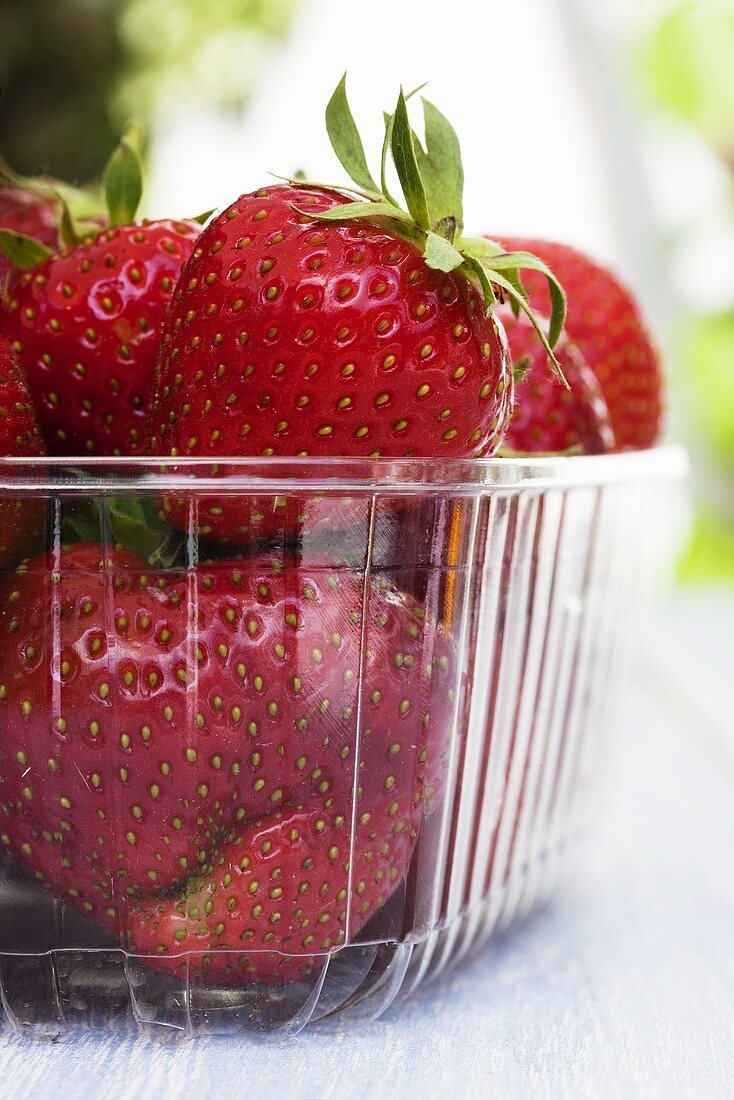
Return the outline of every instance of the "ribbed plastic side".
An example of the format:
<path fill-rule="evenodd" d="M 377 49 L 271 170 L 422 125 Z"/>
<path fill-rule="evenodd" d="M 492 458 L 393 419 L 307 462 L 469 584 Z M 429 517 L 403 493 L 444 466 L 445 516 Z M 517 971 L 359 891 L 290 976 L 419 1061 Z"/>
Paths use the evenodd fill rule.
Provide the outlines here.
<path fill-rule="evenodd" d="M 239 980 L 209 980 L 202 951 L 182 955 L 183 965 L 167 967 L 132 949 L 132 911 L 140 896 L 122 856 L 101 885 L 112 918 L 104 929 L 68 891 L 32 873 L 38 869 L 13 832 L 30 838 L 26 846 L 83 844 L 71 822 L 68 836 L 43 838 L 42 778 L 27 764 L 28 805 L 7 793 L 14 780 L 13 723 L 4 718 L 0 826 L 12 834 L 0 859 L 0 997 L 3 1026 L 15 1032 L 55 1039 L 93 1025 L 175 1039 L 212 1031 L 295 1032 L 319 1018 L 372 1018 L 464 958 L 550 896 L 587 827 L 624 675 L 624 664 L 650 565 L 667 490 L 653 483 L 476 491 L 406 504 L 383 494 L 338 504 L 350 518 L 349 538 L 334 540 L 334 527 L 300 515 L 297 548 L 276 542 L 268 551 L 289 599 L 305 576 L 318 594 L 348 590 L 355 643 L 332 629 L 336 665 L 324 669 L 324 684 L 340 684 L 338 716 L 325 696 L 306 719 L 317 724 L 321 746 L 311 786 L 296 789 L 288 750 L 272 783 L 274 812 L 286 812 L 298 797 L 319 806 L 338 830 L 321 896 L 343 898 L 318 939 L 319 907 L 284 902 L 269 940 L 255 942 Z M 288 704 L 284 685 L 245 685 L 232 695 L 230 656 L 209 676 L 206 572 L 220 568 L 200 543 L 196 496 L 192 496 L 177 560 L 155 568 L 155 583 L 185 593 L 180 610 L 167 612 L 184 639 L 176 674 L 185 685 L 175 751 L 194 764 L 186 775 L 185 804 L 206 801 L 211 772 L 203 765 L 201 729 L 229 706 L 235 747 L 230 774 L 255 779 L 261 755 L 297 732 L 277 727 L 275 715 Z M 97 544 L 102 568 L 88 578 L 104 640 L 103 753 L 142 734 L 131 725 L 121 646 L 120 590 L 151 583 L 144 565 L 121 567 L 107 555 L 114 538 L 108 497 L 99 491 Z M 72 642 L 72 625 L 61 609 L 69 569 L 62 541 L 67 497 L 49 495 L 46 545 L 56 579 L 34 558 L 37 584 L 51 586 L 43 642 L 56 670 Z M 124 782 L 109 786 L 101 833 L 145 839 L 161 824 L 147 805 L 131 809 Z M 62 678 L 52 673 L 25 732 L 32 748 L 35 721 L 70 727 Z M 419 629 L 384 653 L 383 631 L 391 615 L 413 615 Z M 285 625 L 269 639 L 279 653 L 294 649 L 304 668 L 312 657 Z M 274 724 L 264 732 L 247 716 L 256 694 L 268 691 Z M 266 959 L 283 952 L 297 959 L 284 980 L 259 979 L 274 968 Z M 248 558 L 234 547 L 226 564 L 248 576 Z M 243 629 L 231 637 L 238 661 L 251 643 Z M 393 692 L 399 711 L 380 713 L 379 696 Z M 90 860 L 104 864 L 102 836 L 90 842 Z M 168 698 L 150 693 L 150 726 Z M 164 905 L 179 887 L 174 883 L 153 896 Z M 240 778 L 231 778 L 231 799 L 243 798 Z M 11 628 L 1 607 L 0 638 Z M 235 968 L 242 949 L 226 947 Z M 130 769 L 150 759 L 141 748 Z M 268 899 L 281 889 L 274 874 Z M 401 783 L 413 797 L 400 802 Z"/>

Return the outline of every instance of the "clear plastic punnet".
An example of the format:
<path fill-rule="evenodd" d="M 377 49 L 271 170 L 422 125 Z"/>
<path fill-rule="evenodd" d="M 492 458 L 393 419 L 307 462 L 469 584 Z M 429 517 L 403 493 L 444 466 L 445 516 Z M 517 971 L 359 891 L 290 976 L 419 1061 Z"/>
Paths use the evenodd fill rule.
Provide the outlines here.
<path fill-rule="evenodd" d="M 675 447 L 617 456 L 455 461 L 287 459 L 169 461 L 0 461 L 0 1019 L 11 1032 L 56 1039 L 90 1027 L 181 1037 L 224 1031 L 293 1033 L 316 1020 L 374 1017 L 474 951 L 550 895 L 587 828 L 645 584 L 665 563 L 673 493 L 685 472 L 685 455 Z"/>

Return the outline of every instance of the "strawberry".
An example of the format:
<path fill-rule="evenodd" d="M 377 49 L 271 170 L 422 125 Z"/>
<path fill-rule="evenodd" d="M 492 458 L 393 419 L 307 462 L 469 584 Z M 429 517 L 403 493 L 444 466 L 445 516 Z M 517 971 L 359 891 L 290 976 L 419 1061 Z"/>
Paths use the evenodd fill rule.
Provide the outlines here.
<path fill-rule="evenodd" d="M 165 220 L 109 229 L 63 254 L 56 255 L 22 276 L 14 285 L 3 324 L 27 374 L 37 405 L 41 428 L 51 454 L 142 454 L 147 444 L 145 429 L 153 385 L 161 322 L 183 258 L 192 251 L 200 227 L 190 223 Z"/>
<path fill-rule="evenodd" d="M 151 966 L 201 982 L 235 986 L 254 982 L 281 983 L 308 976 L 330 951 L 343 945 L 384 905 L 406 874 L 415 842 L 419 817 L 407 789 L 398 801 L 392 792 L 359 807 L 354 828 L 354 853 L 350 846 L 350 818 L 342 814 L 299 806 L 275 813 L 264 821 L 245 826 L 216 856 L 213 870 L 203 877 L 190 880 L 185 891 L 171 898 L 138 900 L 130 907 L 128 948 L 148 957 Z"/>
<path fill-rule="evenodd" d="M 123 142 L 114 156 L 107 177 L 111 227 L 87 237 L 60 254 L 44 254 L 37 245 L 29 251 L 29 268 L 12 286 L 0 324 L 13 345 L 26 374 L 36 405 L 41 429 L 50 454 L 133 455 L 143 453 L 147 446 L 146 425 L 153 388 L 161 326 L 182 262 L 192 253 L 200 228 L 195 222 L 163 220 L 132 225 L 141 188 L 130 180 L 139 164 L 131 146 Z M 130 201 L 120 202 L 116 183 L 121 156 L 128 165 L 125 183 L 130 191 Z M 0 244 L 15 245 L 21 261 L 30 242 L 3 233 Z"/>
<path fill-rule="evenodd" d="M 487 453 L 496 447 L 498 423 L 505 421 L 507 401 L 507 376 L 504 350 L 494 317 L 485 318 L 478 293 L 465 277 L 428 269 L 416 247 L 375 225 L 349 222 L 315 224 L 311 216 L 343 205 L 346 197 L 332 191 L 285 185 L 269 187 L 242 197 L 204 230 L 193 258 L 184 266 L 164 332 L 161 374 L 154 416 L 155 449 L 158 454 L 406 455 Z M 292 207 L 309 209 L 307 217 Z"/>
<path fill-rule="evenodd" d="M 11 236 L 10 244 L 21 245 L 21 251 L 27 255 L 40 245 L 40 254 L 58 250 L 64 243 L 64 228 L 71 217 L 71 211 L 89 225 L 102 225 L 102 205 L 96 188 L 78 188 L 51 177 L 23 177 L 16 172 L 0 157 L 0 230 Z M 0 296 L 18 276 L 17 253 L 11 261 L 0 251 Z"/>
<path fill-rule="evenodd" d="M 58 202 L 22 187 L 0 185 L 0 227 L 25 236 L 35 238 L 50 249 L 57 249 L 59 241 L 58 226 L 59 217 Z M 17 271 L 6 257 L 0 253 L 0 288 L 6 285 L 7 281 L 16 279 Z"/>
<path fill-rule="evenodd" d="M 456 137 L 446 119 L 426 103 L 426 152 L 411 132 L 404 94 L 387 122 L 386 147 L 390 145 L 408 209 L 404 210 L 370 176 L 341 82 L 326 112 L 335 150 L 368 202 L 321 185 L 286 183 L 243 195 L 208 226 L 182 270 L 163 335 L 160 376 L 152 418 L 153 452 L 159 456 L 410 456 L 467 457 L 491 454 L 498 446 L 511 406 L 511 382 L 504 339 L 493 311 L 496 290 L 516 297 L 517 269 L 524 261 L 498 255 L 485 242 L 461 237 L 461 165 Z M 274 500 L 240 500 L 205 499 L 198 501 L 199 530 L 208 537 L 231 541 L 281 534 Z M 187 515 L 186 500 L 171 497 L 164 506 L 181 523 Z M 555 339 L 562 317 L 562 303 L 555 285 L 556 308 L 551 333 Z M 344 146 L 344 128 L 352 128 L 352 139 Z"/>
<path fill-rule="evenodd" d="M 561 453 L 573 448 L 585 454 L 610 453 L 616 448 L 608 410 L 598 382 L 578 349 L 563 335 L 556 344 L 555 352 L 568 384 L 567 389 L 549 369 L 546 354 L 532 326 L 523 317 L 515 318 L 508 309 L 502 316 L 516 370 L 523 377 L 516 381 L 514 411 L 503 442 L 504 449 L 518 453 Z"/>
<path fill-rule="evenodd" d="M 610 413 L 618 450 L 646 448 L 654 445 L 660 437 L 663 413 L 663 380 L 659 356 L 634 297 L 613 273 L 570 246 L 549 241 L 502 237 L 500 246 L 514 250 L 529 249 L 545 261 L 565 287 L 569 302 L 565 328 L 567 333 L 579 349 L 597 378 Z M 544 281 L 531 271 L 522 276 L 533 306 L 542 313 L 548 310 L 549 300 Z"/>
<path fill-rule="evenodd" d="M 361 812 L 385 814 L 384 828 L 415 832 L 414 816 L 440 780 L 441 754 L 449 736 L 453 666 L 450 648 L 427 605 L 404 596 L 390 584 L 371 581 L 366 593 L 354 572 L 306 571 L 289 560 L 215 564 L 191 573 L 152 573 L 138 555 L 109 549 L 102 560 L 97 546 L 78 543 L 37 557 L 0 587 L 1 680 L 0 687 L 0 838 L 14 856 L 51 886 L 54 892 L 125 937 L 131 913 L 148 914 L 174 888 L 189 897 L 227 858 L 232 844 L 240 851 L 302 804 L 327 816 L 335 829 L 351 819 L 355 770 L 359 776 Z"/>
<path fill-rule="evenodd" d="M 465 277 L 428 269 L 417 248 L 376 226 L 350 223 L 318 224 L 293 210 L 293 205 L 319 212 L 344 204 L 344 195 L 294 186 L 275 186 L 242 197 L 206 229 L 191 260 L 184 267 L 164 333 L 160 381 L 151 425 L 155 455 L 371 455 L 482 454 L 494 449 L 509 406 L 506 352 L 494 317 L 484 317 L 478 293 Z M 198 504 L 201 534 L 231 541 L 273 536 L 281 531 L 278 501 L 241 499 L 223 507 L 220 498 L 206 498 Z M 176 519 L 185 516 L 185 501 L 169 498 L 163 505 Z M 327 506 L 317 522 L 331 523 L 334 510 Z M 310 500 L 302 522 L 308 525 L 315 504 Z"/>
<path fill-rule="evenodd" d="M 0 340 L 0 457 L 35 457 L 43 454 L 42 444 L 27 386 L 9 346 L 4 340 Z M 43 532 L 44 505 L 38 500 L 17 500 L 4 496 L 0 501 L 0 570 L 13 567 L 21 555 L 30 553 Z"/>

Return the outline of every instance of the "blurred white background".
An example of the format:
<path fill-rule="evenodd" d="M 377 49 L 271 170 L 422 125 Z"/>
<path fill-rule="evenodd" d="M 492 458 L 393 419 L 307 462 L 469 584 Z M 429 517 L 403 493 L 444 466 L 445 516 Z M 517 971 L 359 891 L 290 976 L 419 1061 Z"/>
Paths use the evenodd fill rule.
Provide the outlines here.
<path fill-rule="evenodd" d="M 152 216 L 227 206 L 241 193 L 269 181 L 268 172 L 288 174 L 302 167 L 312 178 L 338 182 L 344 178 L 328 144 L 323 122 L 323 108 L 342 73 L 348 70 L 350 98 L 373 163 L 380 149 L 382 107 L 392 107 L 401 80 L 407 89 L 428 80 L 426 94 L 458 125 L 466 174 L 466 226 L 477 232 L 511 231 L 554 237 L 579 245 L 615 265 L 634 284 L 663 336 L 675 311 L 675 290 L 695 304 L 697 286 L 712 294 L 707 276 L 713 262 L 720 273 L 713 292 L 725 300 L 734 287 L 734 258 L 728 214 L 728 175 L 702 140 L 674 125 L 646 124 L 637 104 L 626 104 L 623 91 L 633 83 L 619 69 L 627 55 L 614 44 L 667 6 L 664 0 L 518 0 L 510 4 L 497 0 L 375 0 L 365 12 L 349 11 L 337 0 L 302 0 L 283 48 L 272 51 L 246 111 L 226 113 L 193 100 L 177 99 L 161 111 L 154 136 L 147 208 Z M 660 240 L 696 221 L 696 236 L 672 268 L 660 262 Z M 701 228 L 701 207 L 708 211 L 705 228 Z"/>
<path fill-rule="evenodd" d="M 559 7 L 553 0 L 520 0 L 514 3 L 470 0 L 373 0 L 369 8 L 348 10 L 339 0 L 306 0 L 298 11 L 283 51 L 275 55 L 243 116 L 224 118 L 217 111 L 195 110 L 191 104 L 177 104 L 161 122 L 156 144 L 149 204 L 152 213 L 170 209 L 172 197 L 178 210 L 206 209 L 214 201 L 225 206 L 241 192 L 263 183 L 269 170 L 285 174 L 302 167 L 314 178 L 339 181 L 343 173 L 330 150 L 323 124 L 323 109 L 342 72 L 348 70 L 350 96 L 369 151 L 379 157 L 382 107 L 392 107 L 401 80 L 407 89 L 428 80 L 426 93 L 457 126 L 461 138 L 467 183 L 465 204 L 467 225 L 479 231 L 515 229 L 552 235 L 585 244 L 611 257 L 616 249 L 609 225 L 607 190 L 586 98 L 581 90 Z"/>

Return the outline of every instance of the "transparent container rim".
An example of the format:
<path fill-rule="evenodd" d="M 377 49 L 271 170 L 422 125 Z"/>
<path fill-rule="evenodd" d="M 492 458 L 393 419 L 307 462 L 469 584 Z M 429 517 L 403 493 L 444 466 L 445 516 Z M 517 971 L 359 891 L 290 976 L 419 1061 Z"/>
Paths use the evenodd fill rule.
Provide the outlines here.
<path fill-rule="evenodd" d="M 352 493 L 363 495 L 459 494 L 582 487 L 679 480 L 688 474 L 687 450 L 679 445 L 668 445 L 611 455 L 464 459 L 424 458 L 241 457 L 160 459 L 121 457 L 96 458 L 42 458 L 0 457 L 0 494 L 39 492 L 99 493 L 150 492 L 183 490 L 197 495 L 214 492 L 221 494 L 250 492 L 291 494 Z"/>

